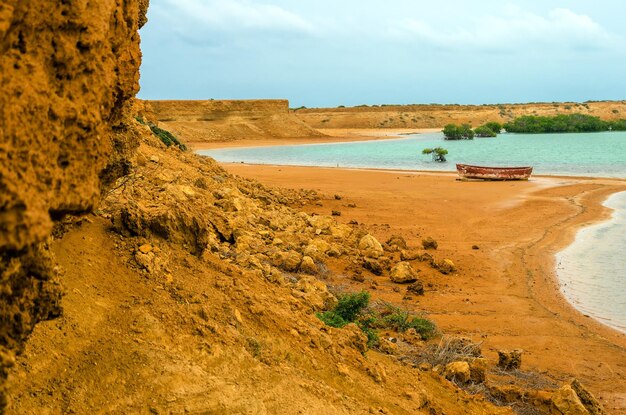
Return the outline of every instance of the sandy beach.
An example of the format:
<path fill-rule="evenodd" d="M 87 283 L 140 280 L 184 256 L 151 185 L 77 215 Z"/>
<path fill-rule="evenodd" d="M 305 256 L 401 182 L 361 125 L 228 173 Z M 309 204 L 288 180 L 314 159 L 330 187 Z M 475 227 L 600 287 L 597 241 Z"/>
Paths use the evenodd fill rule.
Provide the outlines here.
<path fill-rule="evenodd" d="M 565 381 L 575 377 L 586 383 L 612 414 L 626 411 L 626 335 L 611 329 L 576 311 L 560 293 L 556 277 L 554 254 L 571 242 L 580 227 L 606 219 L 611 212 L 600 204 L 612 193 L 626 190 L 626 180 L 553 177 L 538 177 L 528 182 L 458 182 L 455 174 L 355 170 L 343 169 L 225 164 L 225 168 L 231 173 L 258 180 L 263 184 L 294 188 L 312 188 L 324 195 L 322 205 L 305 206 L 306 212 L 330 215 L 333 210 L 342 212 L 338 220 L 344 223 L 354 220 L 366 224 L 379 240 L 385 240 L 393 234 L 401 234 L 412 246 L 418 246 L 423 237 L 431 236 L 439 242 L 439 249 L 432 254 L 436 259 L 451 258 L 458 267 L 457 274 L 446 276 L 424 267 L 420 275 L 427 289 L 424 297 L 403 300 L 403 294 L 385 277 L 375 277 L 362 282 L 340 277 L 328 283 L 346 285 L 355 290 L 365 289 L 374 292 L 376 297 L 428 314 L 445 333 L 467 336 L 483 342 L 483 349 L 489 358 L 495 358 L 497 349 L 524 349 L 523 369 L 549 374 L 553 378 Z M 336 263 L 339 276 L 344 265 Z"/>
<path fill-rule="evenodd" d="M 258 147 L 285 145 L 312 144 L 344 142 L 365 141 L 391 139 L 396 139 L 411 134 L 418 134 L 440 132 L 441 128 L 386 129 L 337 128 L 332 129 L 318 129 L 324 136 L 288 138 L 271 138 L 245 139 L 226 141 L 187 141 L 186 143 L 192 150 L 205 150 L 223 148 Z"/>

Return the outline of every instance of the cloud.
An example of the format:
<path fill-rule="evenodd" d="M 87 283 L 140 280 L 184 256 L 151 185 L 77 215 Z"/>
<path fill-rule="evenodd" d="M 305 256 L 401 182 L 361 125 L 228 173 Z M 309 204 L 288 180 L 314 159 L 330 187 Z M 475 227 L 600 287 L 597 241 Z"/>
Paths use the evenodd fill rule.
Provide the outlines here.
<path fill-rule="evenodd" d="M 527 50 L 531 49 L 538 50 L 548 49 L 552 51 L 565 50 L 597 50 L 606 49 L 621 43 L 619 39 L 608 32 L 587 15 L 576 13 L 568 9 L 561 8 L 555 9 L 542 16 L 524 11 L 517 7 L 509 6 L 504 9 L 504 13 L 499 16 L 489 15 L 467 21 L 467 25 L 463 27 L 456 26 L 448 28 L 441 24 L 434 27 L 428 23 L 417 19 L 405 19 L 394 24 L 389 33 L 392 37 L 413 42 L 417 40 L 424 44 L 447 50 L 465 50 L 480 52 L 488 52 L 515 53 L 522 49 Z"/>
<path fill-rule="evenodd" d="M 315 27 L 304 18 L 279 6 L 244 0 L 162 0 L 164 4 L 158 3 L 157 12 L 176 26 L 178 30 L 189 34 L 194 32 L 205 33 L 219 32 L 234 33 L 254 33 L 258 32 L 269 33 L 273 32 L 282 33 L 290 33 L 311 34 L 315 32 Z"/>

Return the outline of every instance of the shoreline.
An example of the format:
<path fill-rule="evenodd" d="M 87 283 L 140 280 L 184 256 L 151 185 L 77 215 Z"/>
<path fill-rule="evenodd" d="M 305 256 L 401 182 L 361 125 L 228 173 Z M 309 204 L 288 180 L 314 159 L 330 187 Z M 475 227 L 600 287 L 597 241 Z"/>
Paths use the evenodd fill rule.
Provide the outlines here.
<path fill-rule="evenodd" d="M 389 222 L 391 231 L 408 231 L 408 235 L 425 230 L 447 247 L 439 250 L 458 264 L 460 276 L 479 284 L 480 288 L 468 288 L 456 278 L 450 280 L 447 289 L 438 276 L 428 276 L 425 282 L 437 287 L 418 302 L 435 319 L 445 332 L 460 333 L 471 336 L 487 335 L 490 354 L 501 348 L 521 348 L 526 351 L 528 364 L 538 370 L 552 372 L 555 376 L 578 377 L 591 385 L 608 406 L 626 409 L 626 378 L 619 385 L 615 396 L 615 375 L 626 372 L 619 362 L 626 361 L 626 335 L 578 311 L 560 290 L 555 254 L 573 242 L 580 228 L 609 219 L 611 210 L 601 204 L 611 194 L 626 190 L 626 179 L 590 178 L 563 176 L 540 176 L 541 182 L 459 182 L 450 180 L 454 173 L 260 165 L 221 163 L 229 172 L 256 179 L 266 184 L 287 187 L 314 187 L 327 195 L 339 191 L 349 200 L 357 200 L 357 206 L 376 206 L 350 215 L 369 225 L 380 240 L 390 231 L 377 223 Z M 402 201 L 404 197 L 421 201 L 432 210 L 423 214 L 425 223 L 412 226 L 411 201 Z M 386 300 L 402 304 L 386 286 L 381 279 L 377 292 Z M 484 240 L 492 252 L 468 250 L 472 240 Z M 452 218 L 454 203 L 464 206 L 468 212 L 460 218 Z M 343 208 L 340 201 L 323 200 L 324 210 Z M 397 194 L 374 196 L 382 191 L 378 182 L 388 184 Z M 410 180 L 420 182 L 424 190 L 395 183 Z M 389 196 L 398 199 L 378 204 L 376 199 Z M 328 213 L 311 207 L 308 212 Z M 524 316 L 529 322 L 521 325 L 520 316 Z M 570 361 L 561 361 L 564 352 Z M 449 218 L 451 223 L 440 223 Z M 480 258 L 484 252 L 489 258 Z"/>
<path fill-rule="evenodd" d="M 213 150 L 230 148 L 267 147 L 287 145 L 314 144 L 327 144 L 349 142 L 386 140 L 402 138 L 408 135 L 440 132 L 442 128 L 390 129 L 381 133 L 380 129 L 354 129 L 338 128 L 336 129 L 319 129 L 318 131 L 328 135 L 320 137 L 273 138 L 255 139 L 245 139 L 226 141 L 200 142 L 189 141 L 185 143 L 192 151 Z"/>

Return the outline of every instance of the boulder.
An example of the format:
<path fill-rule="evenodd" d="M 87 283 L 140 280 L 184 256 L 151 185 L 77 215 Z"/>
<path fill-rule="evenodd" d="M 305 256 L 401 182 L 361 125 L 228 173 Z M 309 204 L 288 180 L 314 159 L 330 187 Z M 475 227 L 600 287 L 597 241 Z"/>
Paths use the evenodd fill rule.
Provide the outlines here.
<path fill-rule="evenodd" d="M 422 244 L 423 248 L 427 250 L 432 249 L 436 250 L 438 247 L 438 243 L 432 237 L 428 237 L 422 240 Z"/>
<path fill-rule="evenodd" d="M 363 268 L 364 268 L 369 271 L 378 276 L 382 275 L 383 271 L 383 270 L 382 266 L 378 260 L 371 258 L 367 257 L 363 259 Z"/>
<path fill-rule="evenodd" d="M 435 264 L 435 267 L 443 274 L 448 274 L 452 273 L 456 271 L 456 269 L 455 265 L 453 261 L 449 259 L 445 259 Z"/>
<path fill-rule="evenodd" d="M 416 281 L 408 286 L 407 289 L 407 293 L 411 293 L 417 295 L 424 295 L 424 287 L 422 282 L 420 281 Z"/>
<path fill-rule="evenodd" d="M 401 250 L 400 253 L 400 259 L 403 261 L 410 261 L 420 259 L 420 255 L 417 251 Z"/>
<path fill-rule="evenodd" d="M 398 235 L 393 235 L 386 243 L 386 247 L 387 247 L 389 251 L 394 252 L 407 249 L 407 245 L 406 241 L 402 236 Z"/>
<path fill-rule="evenodd" d="M 358 246 L 359 249 L 364 256 L 371 258 L 377 258 L 383 255 L 384 251 L 382 246 L 378 240 L 374 236 L 367 234 L 360 239 Z"/>
<path fill-rule="evenodd" d="M 417 273 L 411 266 L 408 262 L 400 262 L 395 266 L 391 269 L 390 276 L 392 282 L 399 283 L 412 283 L 417 281 Z"/>
<path fill-rule="evenodd" d="M 522 355 L 523 351 L 518 349 L 511 351 L 498 350 L 498 367 L 499 367 L 505 370 L 512 370 L 519 369 L 521 366 Z"/>
<path fill-rule="evenodd" d="M 450 363 L 446 365 L 443 373 L 446 379 L 459 383 L 464 384 L 470 381 L 471 377 L 470 365 L 464 361 L 456 361 Z"/>

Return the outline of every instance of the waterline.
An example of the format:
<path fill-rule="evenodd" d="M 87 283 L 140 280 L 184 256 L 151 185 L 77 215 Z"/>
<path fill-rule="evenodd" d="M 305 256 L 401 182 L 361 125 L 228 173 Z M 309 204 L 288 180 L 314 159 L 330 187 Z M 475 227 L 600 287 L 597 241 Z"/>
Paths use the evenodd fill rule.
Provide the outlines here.
<path fill-rule="evenodd" d="M 611 195 L 603 204 L 613 210 L 612 217 L 607 221 L 581 229 L 577 234 L 574 243 L 556 255 L 557 263 L 557 272 L 562 292 L 571 304 L 582 313 L 590 316 L 606 325 L 626 333 L 626 257 L 623 253 L 623 248 L 626 244 L 626 191 Z"/>

